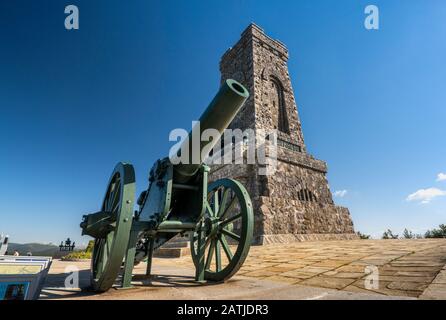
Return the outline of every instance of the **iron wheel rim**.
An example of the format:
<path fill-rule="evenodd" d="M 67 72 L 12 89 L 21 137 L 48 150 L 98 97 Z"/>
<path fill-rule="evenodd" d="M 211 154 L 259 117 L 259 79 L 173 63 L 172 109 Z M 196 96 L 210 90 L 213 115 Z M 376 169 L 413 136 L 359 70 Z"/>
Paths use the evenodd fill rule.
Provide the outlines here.
<path fill-rule="evenodd" d="M 192 258 L 196 267 L 198 266 L 197 245 L 197 232 L 200 226 L 204 226 L 207 230 L 211 229 L 214 231 L 206 234 L 205 240 L 205 279 L 215 281 L 223 281 L 228 279 L 236 273 L 240 268 L 248 255 L 253 236 L 253 227 L 254 221 L 252 204 L 248 193 L 241 183 L 232 179 L 220 179 L 210 184 L 208 188 L 208 196 L 206 202 L 206 208 L 205 215 L 196 228 L 191 237 L 191 252 Z M 234 225 L 234 223 L 239 223 L 238 233 L 228 227 L 230 224 Z M 236 250 L 232 249 L 228 241 L 228 237 L 232 242 L 236 241 Z M 227 262 L 223 268 L 224 257 L 222 259 L 222 253 L 226 258 Z M 211 222 L 213 227 L 208 226 Z"/>
<path fill-rule="evenodd" d="M 95 291 L 106 291 L 112 287 L 119 273 L 127 247 L 131 228 L 133 213 L 133 204 L 135 193 L 135 173 L 132 165 L 127 163 L 118 163 L 115 168 L 110 178 L 102 205 L 101 210 L 105 212 L 110 212 L 110 217 L 111 225 L 110 230 L 105 238 L 95 239 L 95 243 L 93 249 L 91 263 L 91 283 Z"/>

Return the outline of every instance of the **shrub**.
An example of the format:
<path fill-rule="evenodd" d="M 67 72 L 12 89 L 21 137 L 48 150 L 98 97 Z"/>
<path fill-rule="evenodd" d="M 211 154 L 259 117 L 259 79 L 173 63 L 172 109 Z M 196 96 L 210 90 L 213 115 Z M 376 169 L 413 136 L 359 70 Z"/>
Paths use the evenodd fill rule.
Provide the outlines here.
<path fill-rule="evenodd" d="M 428 230 L 425 234 L 425 238 L 446 238 L 446 226 L 445 224 L 441 224 L 440 226 L 439 224 L 439 229 Z"/>
<path fill-rule="evenodd" d="M 84 259 L 91 259 L 93 249 L 94 245 L 94 240 L 90 240 L 85 250 L 83 251 L 76 251 L 72 252 L 61 258 L 61 260 L 66 261 L 70 261 Z"/>
<path fill-rule="evenodd" d="M 358 231 L 357 234 L 360 238 L 361 239 L 370 239 L 370 235 L 367 235 L 362 233 Z"/>
<path fill-rule="evenodd" d="M 91 252 L 79 251 L 74 251 L 62 257 L 61 260 L 66 261 L 70 261 L 84 259 L 91 259 L 92 254 Z"/>

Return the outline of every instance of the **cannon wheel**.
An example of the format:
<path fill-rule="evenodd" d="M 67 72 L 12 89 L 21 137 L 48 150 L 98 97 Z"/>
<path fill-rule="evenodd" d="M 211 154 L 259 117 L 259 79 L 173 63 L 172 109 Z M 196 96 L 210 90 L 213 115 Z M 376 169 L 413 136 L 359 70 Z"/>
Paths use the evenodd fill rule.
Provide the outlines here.
<path fill-rule="evenodd" d="M 133 165 L 125 163 L 118 163 L 112 173 L 102 205 L 102 211 L 110 213 L 110 231 L 105 238 L 95 239 L 92 255 L 91 269 L 92 271 L 92 286 L 95 291 L 106 291 L 112 287 L 119 273 L 127 247 L 132 223 L 133 207 L 133 203 L 135 195 L 135 175 Z"/>
<path fill-rule="evenodd" d="M 230 179 L 221 179 L 209 184 L 205 215 L 199 224 L 191 237 L 191 251 L 194 264 L 198 269 L 198 232 L 200 225 L 204 227 L 205 231 L 205 254 L 204 258 L 205 264 L 205 280 L 218 281 L 224 281 L 228 279 L 238 271 L 247 257 L 250 247 L 253 235 L 253 225 L 254 221 L 252 204 L 248 193 L 242 184 L 237 181 Z"/>

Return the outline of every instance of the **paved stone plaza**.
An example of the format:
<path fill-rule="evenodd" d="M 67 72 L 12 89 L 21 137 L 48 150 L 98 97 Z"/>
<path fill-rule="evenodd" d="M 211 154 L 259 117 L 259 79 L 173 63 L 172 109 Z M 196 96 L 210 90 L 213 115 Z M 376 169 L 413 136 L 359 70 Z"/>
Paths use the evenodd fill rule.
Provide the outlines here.
<path fill-rule="evenodd" d="M 189 299 L 215 298 L 228 299 L 309 299 L 318 298 L 357 299 L 376 299 L 397 297 L 429 299 L 446 299 L 446 239 L 420 239 L 416 240 L 357 240 L 304 242 L 282 245 L 253 246 L 247 259 L 242 268 L 234 278 L 225 284 L 198 286 L 193 281 L 194 270 L 190 256 L 172 259 L 163 259 L 155 258 L 153 262 L 155 277 L 150 281 L 140 282 L 144 285 L 138 289 L 118 291 L 112 290 L 104 295 L 96 295 L 61 289 L 65 280 L 64 268 L 72 263 L 58 261 L 54 263 L 42 297 L 53 298 L 150 299 L 168 299 L 172 298 Z M 379 273 L 379 288 L 365 290 L 366 266 L 376 266 Z M 81 287 L 87 286 L 89 281 L 89 261 L 76 263 L 80 270 Z M 145 264 L 141 264 L 134 269 L 136 274 L 144 274 Z"/>
<path fill-rule="evenodd" d="M 247 259 L 238 274 L 247 277 L 287 283 L 293 285 L 297 284 L 302 285 L 365 293 L 376 293 L 380 295 L 446 299 L 446 239 L 418 239 L 416 240 L 356 240 L 301 242 L 290 244 L 280 244 L 260 246 L 253 246 Z M 366 266 L 372 267 L 376 266 L 379 273 L 379 288 L 369 290 L 365 288 Z M 179 265 L 192 267 L 190 256 L 177 259 L 164 259 L 155 262 L 165 265 Z"/>

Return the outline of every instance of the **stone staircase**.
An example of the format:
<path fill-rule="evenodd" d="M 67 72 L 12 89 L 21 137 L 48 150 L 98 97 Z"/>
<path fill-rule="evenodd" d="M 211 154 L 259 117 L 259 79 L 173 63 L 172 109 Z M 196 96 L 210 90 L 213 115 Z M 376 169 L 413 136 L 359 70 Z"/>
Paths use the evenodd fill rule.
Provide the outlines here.
<path fill-rule="evenodd" d="M 154 252 L 154 257 L 159 258 L 178 258 L 190 255 L 190 245 L 189 236 L 183 236 L 177 235 L 169 241 L 163 245 Z"/>

